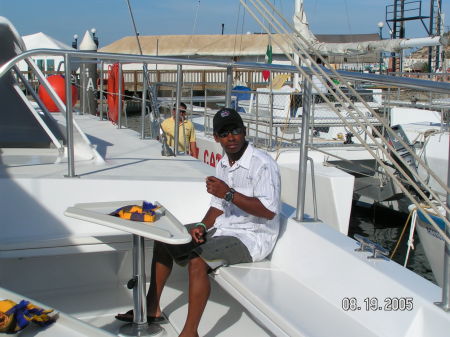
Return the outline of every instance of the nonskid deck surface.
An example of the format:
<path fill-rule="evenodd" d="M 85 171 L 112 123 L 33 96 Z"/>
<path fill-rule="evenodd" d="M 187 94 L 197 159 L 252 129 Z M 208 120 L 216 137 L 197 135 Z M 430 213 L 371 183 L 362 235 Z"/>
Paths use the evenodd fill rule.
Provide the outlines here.
<path fill-rule="evenodd" d="M 132 291 L 127 289 L 123 284 L 115 287 L 110 287 L 59 292 L 48 294 L 37 300 L 45 303 L 89 324 L 114 334 L 118 333 L 120 328 L 124 323 L 113 318 L 118 313 L 122 313 L 132 308 Z M 243 307 L 214 282 L 210 282 L 212 286 L 211 296 L 206 307 L 199 329 L 199 334 L 206 337 L 221 336 L 226 337 L 247 335 L 252 336 L 272 336 L 269 332 L 255 322 Z M 187 270 L 174 270 L 175 274 L 174 280 L 170 279 L 163 293 L 161 304 L 164 314 L 169 321 L 161 325 L 165 330 L 168 337 L 177 336 L 183 327 L 187 314 L 188 292 L 188 281 L 185 277 Z"/>
<path fill-rule="evenodd" d="M 134 180 L 141 179 L 149 180 L 156 179 L 167 179 L 171 176 L 173 180 L 202 179 L 214 171 L 191 157 L 182 155 L 175 157 L 165 157 L 161 155 L 161 143 L 151 139 L 141 139 L 138 133 L 130 129 L 123 128 L 119 129 L 109 121 L 100 121 L 97 117 L 89 115 L 75 115 L 75 120 L 78 124 L 99 154 L 104 158 L 105 162 L 101 163 L 91 160 L 75 160 L 75 174 L 80 177 L 91 179 L 130 179 Z M 62 159 L 60 163 L 54 164 L 58 157 L 58 151 L 54 149 L 0 149 L 0 176 L 31 177 L 63 177 L 68 171 L 67 157 Z"/>
<path fill-rule="evenodd" d="M 188 156 L 168 157 L 161 156 L 161 144 L 153 140 L 141 140 L 138 133 L 129 129 L 120 129 L 106 121 L 99 121 L 97 117 L 86 115 L 75 115 L 75 120 L 105 160 L 104 164 L 91 160 L 76 160 L 75 171 L 79 178 L 63 178 L 67 171 L 67 159 L 55 164 L 59 154 L 56 149 L 0 149 L 0 177 L 13 193 L 16 189 L 19 197 L 25 194 L 30 198 L 33 194 L 40 201 L 36 208 L 50 207 L 55 215 L 52 223 L 59 228 L 58 237 L 75 242 L 76 235 L 85 236 L 92 224 L 78 224 L 62 216 L 63 210 L 77 202 L 109 200 L 131 200 L 145 198 L 149 200 L 169 201 L 169 207 L 181 221 L 193 221 L 202 216 L 205 210 L 196 207 L 187 210 L 178 199 L 189 191 L 196 193 L 192 204 L 207 207 L 209 198 L 204 190 L 204 176 L 214 174 L 214 169 Z M 8 240 L 20 240 L 21 250 L 16 252 L 17 258 L 0 260 L 3 266 L 14 266 L 19 256 L 26 255 L 32 269 L 40 265 L 40 274 L 49 275 L 39 277 L 39 284 L 30 288 L 28 283 L 8 278 L 7 284 L 13 287 L 15 291 L 106 331 L 116 334 L 123 323 L 113 317 L 132 308 L 132 292 L 125 287 L 126 279 L 132 276 L 130 272 L 116 281 L 103 282 L 106 276 L 95 275 L 95 262 L 111 250 L 104 248 L 105 252 L 80 247 L 76 255 L 56 255 L 71 253 L 59 247 L 44 248 L 53 242 L 45 241 L 44 232 L 51 238 L 56 235 L 53 227 L 45 224 L 45 218 L 38 220 L 42 244 L 34 256 L 33 249 L 23 250 L 31 241 L 12 229 L 7 234 Z M 252 320 L 239 303 L 235 301 L 219 287 L 214 286 L 214 290 L 200 327 L 200 335 L 205 336 L 236 336 L 247 331 L 253 336 L 264 336 L 269 334 Z M 171 322 L 164 324 L 167 336 L 178 336 L 187 314 L 187 278 L 171 281 L 163 294 L 162 307 Z M 114 270 L 121 270 L 123 263 L 119 258 L 108 258 L 105 262 L 109 263 L 101 273 L 116 278 Z M 62 261 L 67 257 L 67 263 L 46 272 L 45 261 Z M 82 253 L 85 262 L 82 269 L 79 264 L 72 265 L 78 253 Z M 103 237 L 103 230 L 96 227 L 98 237 Z M 55 256 L 38 256 L 52 253 L 55 249 Z M 59 275 L 56 280 L 51 276 L 55 274 Z M 177 185 L 178 193 L 173 194 Z M 24 224 L 32 225 L 24 219 Z M 67 234 L 62 230 L 67 226 Z M 17 270 L 16 276 L 23 272 Z M 81 231 L 78 235 L 74 230 Z"/>

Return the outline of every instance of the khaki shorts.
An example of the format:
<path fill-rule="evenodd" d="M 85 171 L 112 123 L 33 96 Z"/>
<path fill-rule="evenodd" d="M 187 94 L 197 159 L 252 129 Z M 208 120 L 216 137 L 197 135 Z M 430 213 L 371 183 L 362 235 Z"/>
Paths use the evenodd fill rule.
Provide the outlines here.
<path fill-rule="evenodd" d="M 176 245 L 164 244 L 167 250 L 177 264 L 183 266 L 187 264 L 191 258 L 199 256 L 203 258 L 207 263 L 216 267 L 223 265 L 228 265 L 252 262 L 252 258 L 247 248 L 238 238 L 231 236 L 220 236 L 212 237 L 216 230 L 215 228 L 206 232 L 204 243 L 197 243 L 193 241 L 186 244 Z M 196 224 L 189 224 L 185 226 L 188 231 L 193 228 Z"/>

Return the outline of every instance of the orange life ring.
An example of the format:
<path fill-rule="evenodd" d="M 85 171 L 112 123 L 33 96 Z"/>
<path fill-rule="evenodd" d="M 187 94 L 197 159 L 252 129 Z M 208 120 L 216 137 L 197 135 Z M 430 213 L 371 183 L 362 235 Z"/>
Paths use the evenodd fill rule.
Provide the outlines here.
<path fill-rule="evenodd" d="M 113 123 L 117 123 L 118 119 L 119 87 L 118 70 L 119 72 L 119 65 L 120 64 L 116 63 L 108 67 L 107 96 L 108 112 L 109 110 L 108 117 Z M 124 79 L 122 75 L 122 96 L 124 93 Z M 122 103 L 123 101 L 123 95 L 122 97 Z"/>

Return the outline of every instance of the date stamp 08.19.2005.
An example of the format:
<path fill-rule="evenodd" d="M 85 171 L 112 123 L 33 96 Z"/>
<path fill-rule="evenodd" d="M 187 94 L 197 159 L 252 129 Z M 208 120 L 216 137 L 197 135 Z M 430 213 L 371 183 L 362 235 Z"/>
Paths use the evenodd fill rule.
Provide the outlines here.
<path fill-rule="evenodd" d="M 382 298 L 372 297 L 366 297 L 362 299 L 359 299 L 355 297 L 344 297 L 341 302 L 342 308 L 345 311 L 389 311 L 393 312 L 400 311 L 412 311 L 414 307 L 414 302 L 412 297 L 386 297 Z"/>

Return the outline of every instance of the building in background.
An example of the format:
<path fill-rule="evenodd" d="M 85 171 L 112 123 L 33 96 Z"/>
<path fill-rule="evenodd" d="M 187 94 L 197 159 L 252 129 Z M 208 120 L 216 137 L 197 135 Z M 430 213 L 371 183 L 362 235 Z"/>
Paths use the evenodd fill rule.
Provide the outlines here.
<path fill-rule="evenodd" d="M 292 53 L 291 47 L 283 36 L 279 34 L 273 34 L 270 42 L 268 34 L 254 34 L 226 35 L 177 35 L 139 36 L 140 43 L 144 55 L 204 59 L 228 62 L 232 61 L 243 62 L 259 62 L 264 63 L 268 44 L 272 44 L 272 64 L 290 64 L 290 60 L 284 54 L 283 49 Z M 377 63 L 379 59 L 379 53 L 368 53 L 370 54 L 347 57 L 339 56 L 330 56 L 328 61 L 338 69 L 364 70 L 367 65 Z M 128 54 L 140 54 L 135 36 L 128 36 L 114 42 L 100 49 L 99 52 L 123 53 Z M 338 35 L 316 35 L 317 39 L 322 42 L 342 43 L 380 40 L 379 34 L 358 34 L 348 35 L 340 34 Z M 174 69 L 174 66 L 158 65 L 159 70 Z M 123 66 L 123 70 L 133 70 L 137 67 L 131 64 Z"/>
<path fill-rule="evenodd" d="M 27 49 L 27 50 L 38 49 L 60 49 L 73 50 L 73 48 L 45 34 L 46 33 L 39 32 L 39 33 L 23 36 L 22 37 L 23 40 Z M 59 66 L 61 71 L 65 70 L 64 69 L 63 60 L 63 56 L 41 55 L 33 56 L 32 58 L 39 68 L 44 72 L 49 73 L 57 71 Z M 24 72 L 28 71 L 28 65 L 23 61 L 19 63 L 19 69 Z"/>

